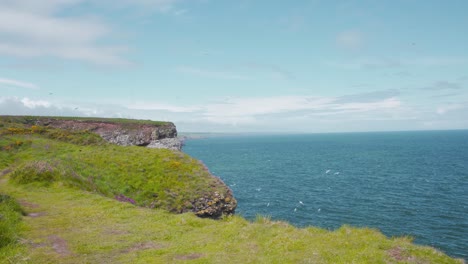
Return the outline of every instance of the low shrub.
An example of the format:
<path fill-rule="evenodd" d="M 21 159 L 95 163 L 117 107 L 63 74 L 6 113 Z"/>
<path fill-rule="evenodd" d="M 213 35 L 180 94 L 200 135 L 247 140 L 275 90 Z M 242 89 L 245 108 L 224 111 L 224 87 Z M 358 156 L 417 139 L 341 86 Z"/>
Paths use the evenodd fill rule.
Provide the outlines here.
<path fill-rule="evenodd" d="M 55 129 L 49 129 L 40 133 L 43 134 L 48 138 L 55 139 L 66 142 L 79 145 L 102 145 L 108 143 L 98 135 L 94 133 L 87 131 L 81 131 L 73 132 L 65 130 Z"/>
<path fill-rule="evenodd" d="M 47 185 L 59 179 L 60 179 L 61 174 L 59 170 L 56 165 L 48 161 L 33 161 L 20 166 L 14 170 L 11 174 L 11 180 L 15 182 L 20 184 L 24 184 L 36 182 L 41 183 Z"/>

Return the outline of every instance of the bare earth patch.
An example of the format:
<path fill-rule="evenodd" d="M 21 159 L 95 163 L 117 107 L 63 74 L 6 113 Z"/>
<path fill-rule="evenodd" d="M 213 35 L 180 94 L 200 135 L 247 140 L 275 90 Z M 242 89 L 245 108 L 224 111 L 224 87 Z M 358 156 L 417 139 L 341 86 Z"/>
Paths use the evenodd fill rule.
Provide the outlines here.
<path fill-rule="evenodd" d="M 62 256 L 67 256 L 71 254 L 71 253 L 68 248 L 68 244 L 67 241 L 60 237 L 55 235 L 52 235 L 48 237 L 48 240 L 52 243 L 52 247 L 56 253 Z"/>

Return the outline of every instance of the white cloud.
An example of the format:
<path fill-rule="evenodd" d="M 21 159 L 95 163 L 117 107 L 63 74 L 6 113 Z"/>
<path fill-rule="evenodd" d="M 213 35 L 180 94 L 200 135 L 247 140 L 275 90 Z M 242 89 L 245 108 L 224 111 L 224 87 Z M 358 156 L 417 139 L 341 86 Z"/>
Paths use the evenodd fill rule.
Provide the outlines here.
<path fill-rule="evenodd" d="M 11 79 L 1 78 L 0 76 L 0 87 L 3 85 L 5 85 L 9 87 L 13 87 L 31 89 L 38 89 L 40 88 L 36 85 L 32 83 L 21 81 Z"/>
<path fill-rule="evenodd" d="M 24 11 L 30 13 L 48 14 L 55 12 L 60 9 L 69 6 L 76 4 L 84 0 L 44 0 L 40 1 L 34 0 L 0 0 L 0 6 L 4 9 L 12 9 Z"/>
<path fill-rule="evenodd" d="M 43 107 L 48 108 L 51 106 L 51 103 L 47 101 L 41 100 L 32 100 L 28 98 L 24 98 L 19 101 L 26 107 L 32 109 L 39 107 Z"/>
<path fill-rule="evenodd" d="M 51 101 L 40 99 L 35 99 L 27 97 L 4 97 L 0 96 L 0 115 L 38 115 L 61 116 L 95 116 L 120 117 L 119 112 L 120 108 L 116 107 L 103 109 L 105 108 L 100 105 L 91 105 L 84 103 L 79 104 L 70 102 L 63 102 Z"/>
<path fill-rule="evenodd" d="M 128 61 L 122 58 L 120 53 L 125 48 L 109 45 L 101 45 L 97 43 L 108 36 L 111 30 L 103 23 L 99 19 L 88 16 L 77 16 L 69 17 L 59 16 L 54 13 L 69 6 L 79 3 L 80 1 L 63 0 L 39 1 L 18 0 L 14 1 L 2 1 L 0 11 L 0 54 L 17 57 L 55 57 L 66 59 L 80 60 L 97 64 L 112 65 L 129 65 Z"/>
<path fill-rule="evenodd" d="M 448 104 L 450 105 L 446 105 L 437 107 L 436 112 L 436 113 L 440 115 L 444 115 L 449 112 L 452 111 L 461 109 L 465 107 L 464 105 L 458 104 Z"/>
<path fill-rule="evenodd" d="M 314 132 L 341 131 L 367 131 L 392 130 L 396 128 L 417 129 L 425 129 L 424 123 L 431 122 L 444 122 L 443 128 L 450 128 L 450 122 L 457 124 L 457 128 L 467 125 L 459 120 L 467 120 L 464 104 L 460 103 L 446 104 L 434 109 L 419 108 L 403 102 L 398 98 L 398 93 L 387 91 L 378 91 L 367 93 L 333 97 L 301 96 L 292 95 L 288 96 L 232 98 L 221 101 L 197 105 L 175 104 L 160 102 L 120 102 L 120 104 L 106 102 L 80 102 L 53 100 L 27 97 L 23 98 L 11 97 L 0 97 L 0 114 L 27 115 L 91 116 L 108 117 L 116 117 L 170 121 L 175 122 L 182 131 L 265 131 L 291 131 Z"/>
<path fill-rule="evenodd" d="M 104 44 L 112 35 L 112 28 L 98 18 L 89 14 L 81 14 L 64 16 L 63 11 L 82 5 L 100 6 L 99 8 L 109 9 L 115 6 L 119 8 L 135 8 L 148 12 L 152 10 L 159 12 L 172 12 L 178 0 L 116 0 L 112 1 L 70 0 L 0 0 L 0 55 L 25 58 L 48 57 L 81 61 L 101 65 L 125 66 L 133 64 L 123 57 L 123 53 L 129 49 L 124 45 Z M 177 13 L 186 12 L 177 9 Z"/>
<path fill-rule="evenodd" d="M 339 97 L 313 97 L 291 96 L 281 96 L 279 97 L 253 98 L 245 98 L 231 99 L 225 103 L 221 103 L 206 105 L 201 113 L 205 120 L 221 123 L 229 123 L 229 120 L 235 120 L 239 123 L 245 120 L 251 122 L 261 116 L 270 115 L 274 116 L 287 114 L 290 117 L 294 116 L 299 112 L 308 116 L 322 116 L 327 115 L 350 114 L 360 112 L 368 112 L 374 114 L 379 111 L 397 109 L 401 106 L 401 102 L 396 98 L 377 99 L 371 102 L 339 102 Z"/>
<path fill-rule="evenodd" d="M 380 101 L 360 103 L 346 103 L 339 105 L 333 106 L 330 108 L 335 109 L 341 110 L 358 111 L 360 112 L 365 111 L 369 111 L 383 109 L 393 109 L 397 108 L 401 106 L 401 101 L 396 98 L 392 97 L 392 98 L 385 99 Z"/>

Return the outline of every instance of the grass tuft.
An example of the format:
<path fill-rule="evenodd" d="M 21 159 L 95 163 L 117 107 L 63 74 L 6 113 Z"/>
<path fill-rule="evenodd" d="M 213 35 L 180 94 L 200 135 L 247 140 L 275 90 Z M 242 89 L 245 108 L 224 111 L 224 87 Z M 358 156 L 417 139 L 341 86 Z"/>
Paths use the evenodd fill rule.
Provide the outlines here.
<path fill-rule="evenodd" d="M 0 194 L 0 248 L 6 247 L 13 244 L 16 244 L 18 240 L 19 228 L 19 224 L 21 219 L 21 215 L 25 213 L 21 208 L 19 204 L 14 199 L 9 196 L 4 194 Z"/>

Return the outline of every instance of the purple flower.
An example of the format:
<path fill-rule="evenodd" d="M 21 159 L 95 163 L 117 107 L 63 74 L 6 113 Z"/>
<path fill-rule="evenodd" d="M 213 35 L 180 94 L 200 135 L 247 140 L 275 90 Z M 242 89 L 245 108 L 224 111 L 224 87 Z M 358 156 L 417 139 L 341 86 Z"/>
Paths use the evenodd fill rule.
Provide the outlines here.
<path fill-rule="evenodd" d="M 122 194 L 118 194 L 120 195 L 116 195 L 115 198 L 117 200 L 121 202 L 127 202 L 132 204 L 136 204 L 135 200 L 131 199 L 132 198 L 127 197 L 124 195 Z"/>

